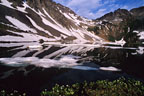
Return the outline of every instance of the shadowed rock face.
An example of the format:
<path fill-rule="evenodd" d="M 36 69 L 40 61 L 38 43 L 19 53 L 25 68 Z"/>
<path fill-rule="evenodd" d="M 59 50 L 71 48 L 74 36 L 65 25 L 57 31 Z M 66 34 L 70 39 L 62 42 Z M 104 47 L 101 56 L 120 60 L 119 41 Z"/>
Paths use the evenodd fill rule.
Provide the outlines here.
<path fill-rule="evenodd" d="M 138 17 L 143 17 L 144 15 L 144 6 L 137 8 L 135 8 L 129 11 L 131 12 L 133 16 Z"/>

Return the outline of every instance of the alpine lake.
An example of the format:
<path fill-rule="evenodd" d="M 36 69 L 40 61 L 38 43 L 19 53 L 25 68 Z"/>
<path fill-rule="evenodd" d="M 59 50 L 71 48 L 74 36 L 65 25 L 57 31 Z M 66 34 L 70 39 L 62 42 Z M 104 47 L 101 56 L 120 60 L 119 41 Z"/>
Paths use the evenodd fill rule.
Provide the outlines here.
<path fill-rule="evenodd" d="M 76 44 L 60 44 L 48 43 L 40 44 L 36 42 L 30 43 L 0 43 L 0 89 L 11 90 L 17 90 L 21 92 L 25 92 L 29 95 L 35 96 L 45 89 L 50 89 L 56 84 L 64 85 L 69 84 L 78 83 L 86 81 L 88 82 L 100 80 L 114 80 L 122 77 L 135 79 L 144 82 L 144 71 L 143 67 L 144 63 L 144 46 L 133 47 L 129 47 L 113 46 L 108 45 Z"/>

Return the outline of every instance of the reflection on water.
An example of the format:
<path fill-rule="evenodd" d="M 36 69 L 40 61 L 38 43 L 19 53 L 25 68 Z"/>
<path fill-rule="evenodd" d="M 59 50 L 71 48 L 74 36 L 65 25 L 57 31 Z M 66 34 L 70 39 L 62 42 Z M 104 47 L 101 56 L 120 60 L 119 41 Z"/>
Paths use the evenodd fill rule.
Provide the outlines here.
<path fill-rule="evenodd" d="M 19 67 L 24 66 L 33 65 L 37 67 L 49 68 L 52 67 L 67 67 L 79 65 L 79 63 L 76 63 L 77 61 L 73 55 L 73 57 L 69 55 L 65 55 L 67 56 L 62 56 L 61 58 L 54 60 L 56 59 L 47 59 L 43 58 L 45 59 L 40 59 L 37 57 L 23 57 L 7 58 L 0 58 L 0 62 L 5 65 L 15 67 Z"/>
<path fill-rule="evenodd" d="M 56 83 L 63 84 L 67 84 L 77 82 L 81 82 L 85 80 L 90 81 L 94 81 L 104 79 L 111 79 L 109 80 L 115 79 L 122 76 L 126 77 L 137 78 L 144 80 L 143 72 L 144 56 L 144 48 L 142 47 L 135 48 L 119 47 L 96 45 L 80 44 L 82 45 L 70 44 L 62 44 L 64 45 L 58 44 L 52 44 L 40 45 L 36 42 L 34 43 L 24 43 L 0 44 L 0 88 L 4 88 L 9 89 L 14 87 L 16 89 L 21 90 L 25 90 L 29 92 L 33 87 L 34 91 L 30 92 L 31 93 L 35 93 L 33 92 L 35 91 L 39 92 L 41 89 L 49 87 Z M 39 45 L 38 48 L 37 50 L 36 46 Z"/>

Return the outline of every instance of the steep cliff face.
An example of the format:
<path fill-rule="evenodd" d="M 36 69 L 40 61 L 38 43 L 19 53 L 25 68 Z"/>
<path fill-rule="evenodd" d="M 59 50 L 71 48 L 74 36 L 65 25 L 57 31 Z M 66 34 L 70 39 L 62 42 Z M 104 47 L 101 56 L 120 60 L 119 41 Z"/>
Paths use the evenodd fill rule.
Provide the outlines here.
<path fill-rule="evenodd" d="M 92 31 L 97 35 L 103 38 L 107 41 L 111 41 L 120 40 L 123 38 L 127 43 L 137 43 L 141 40 L 138 39 L 143 39 L 143 34 L 142 36 L 144 29 L 144 7 L 139 7 L 141 8 L 135 8 L 129 11 L 125 9 L 119 9 L 113 12 L 111 12 L 103 16 L 102 17 L 95 20 L 94 19 L 95 23 L 95 26 L 91 26 L 87 29 L 90 31 Z"/>
<path fill-rule="evenodd" d="M 69 42 L 74 43 L 79 43 L 94 42 L 98 42 L 102 40 L 101 38 L 91 33 L 86 30 L 87 26 L 93 25 L 95 23 L 91 20 L 89 20 L 81 17 L 77 15 L 71 10 L 68 8 L 56 3 L 51 0 L 4 0 L 0 0 L 0 27 L 0 41 L 38 41 L 39 39 L 43 39 L 46 41 L 51 41 L 55 42 L 55 41 L 59 42 L 64 41 L 67 43 Z"/>

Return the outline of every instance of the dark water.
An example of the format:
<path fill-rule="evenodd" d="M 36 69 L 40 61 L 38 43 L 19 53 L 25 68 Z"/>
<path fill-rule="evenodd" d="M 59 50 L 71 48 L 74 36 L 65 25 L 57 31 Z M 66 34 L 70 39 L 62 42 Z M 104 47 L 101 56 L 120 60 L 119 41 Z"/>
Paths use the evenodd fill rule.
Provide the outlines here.
<path fill-rule="evenodd" d="M 21 92 L 25 92 L 29 95 L 35 96 L 40 93 L 40 91 L 45 89 L 49 89 L 54 85 L 57 83 L 60 84 L 69 84 L 86 81 L 91 81 L 102 80 L 106 79 L 113 80 L 123 76 L 124 77 L 137 79 L 143 81 L 144 79 L 144 71 L 143 67 L 144 61 L 144 48 L 142 47 L 134 48 L 105 46 L 91 45 L 53 45 L 49 44 L 41 46 L 44 48 L 34 49 L 28 49 L 27 47 L 30 45 L 38 45 L 35 43 L 36 44 L 24 43 L 25 44 L 19 43 L 21 44 L 15 43 L 17 44 L 0 44 L 0 89 L 13 90 L 17 90 Z"/>

